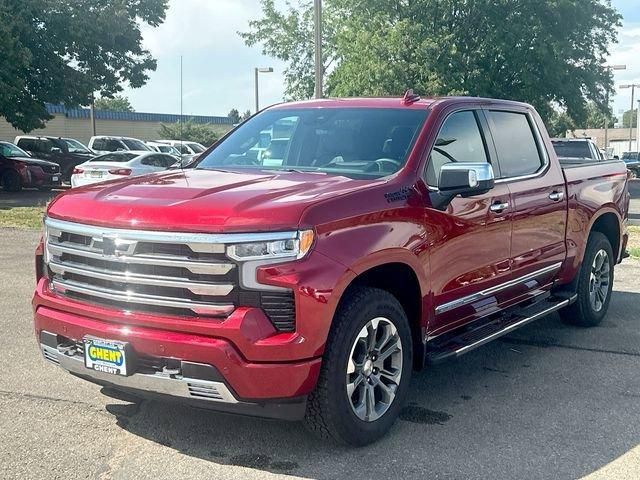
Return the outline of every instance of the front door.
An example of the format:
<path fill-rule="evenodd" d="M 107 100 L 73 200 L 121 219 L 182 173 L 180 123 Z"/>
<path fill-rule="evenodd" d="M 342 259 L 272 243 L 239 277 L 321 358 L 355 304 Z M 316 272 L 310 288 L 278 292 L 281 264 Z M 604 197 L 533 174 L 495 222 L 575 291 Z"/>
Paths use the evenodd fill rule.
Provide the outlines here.
<path fill-rule="evenodd" d="M 532 113 L 523 108 L 514 107 L 514 110 L 487 110 L 486 113 L 500 166 L 501 178 L 496 182 L 508 186 L 512 200 L 512 220 L 511 265 L 513 286 L 511 293 L 515 300 L 541 293 L 555 277 L 566 254 L 565 238 L 567 203 L 564 175 L 558 162 L 550 162 L 549 154 L 540 134 L 540 130 Z"/>
<path fill-rule="evenodd" d="M 433 240 L 430 246 L 430 275 L 435 311 L 429 329 L 432 336 L 494 312 L 508 300 L 500 286 L 509 281 L 510 273 L 511 225 L 511 200 L 507 184 L 500 184 L 486 194 L 466 198 L 455 197 L 445 212 L 428 208 L 425 215 L 427 230 Z M 491 162 L 494 156 L 493 145 L 485 138 L 486 122 L 482 113 L 471 110 L 453 112 L 444 121 L 428 161 L 425 178 L 429 188 L 436 188 L 441 167 L 447 162 Z M 495 174 L 499 175 L 498 166 L 494 164 Z"/>

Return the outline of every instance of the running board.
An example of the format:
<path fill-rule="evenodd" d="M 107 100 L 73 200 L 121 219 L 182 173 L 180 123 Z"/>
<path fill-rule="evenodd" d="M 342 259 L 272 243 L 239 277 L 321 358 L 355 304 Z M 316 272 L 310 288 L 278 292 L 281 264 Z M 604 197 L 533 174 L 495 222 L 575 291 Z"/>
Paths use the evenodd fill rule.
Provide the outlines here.
<path fill-rule="evenodd" d="M 554 296 L 525 307 L 517 308 L 503 315 L 471 328 L 467 327 L 460 334 L 460 330 L 453 332 L 442 339 L 438 338 L 432 342 L 431 347 L 428 343 L 425 359 L 425 364 L 436 364 L 452 358 L 456 358 L 489 342 L 569 305 L 575 301 L 576 294 L 570 296 L 564 295 Z"/>

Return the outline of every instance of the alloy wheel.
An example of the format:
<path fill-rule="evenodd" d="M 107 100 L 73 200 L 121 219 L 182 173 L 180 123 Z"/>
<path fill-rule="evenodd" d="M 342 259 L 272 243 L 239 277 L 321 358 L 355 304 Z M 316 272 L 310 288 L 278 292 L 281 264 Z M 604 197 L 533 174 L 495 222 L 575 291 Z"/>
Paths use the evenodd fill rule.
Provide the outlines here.
<path fill-rule="evenodd" d="M 604 306 L 605 301 L 609 292 L 610 286 L 610 264 L 609 257 L 606 251 L 601 248 L 596 254 L 593 261 L 591 269 L 589 287 L 589 294 L 591 307 L 595 312 L 599 312 Z"/>
<path fill-rule="evenodd" d="M 368 322 L 361 330 L 357 336 L 352 346 L 347 366 L 346 379 L 346 390 L 353 411 L 359 419 L 368 422 L 373 422 L 385 414 L 394 400 L 399 386 L 402 374 L 403 350 L 401 339 L 395 326 L 389 319 L 382 317 L 376 317 Z"/>

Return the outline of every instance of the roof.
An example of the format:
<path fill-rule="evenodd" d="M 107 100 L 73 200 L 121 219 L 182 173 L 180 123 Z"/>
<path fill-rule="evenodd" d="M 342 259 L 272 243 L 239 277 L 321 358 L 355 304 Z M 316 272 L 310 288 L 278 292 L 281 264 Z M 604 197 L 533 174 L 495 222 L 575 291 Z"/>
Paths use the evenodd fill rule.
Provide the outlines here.
<path fill-rule="evenodd" d="M 102 120 L 116 120 L 133 121 L 174 123 L 179 122 L 182 117 L 183 122 L 190 120 L 196 123 L 203 124 L 224 124 L 233 125 L 233 120 L 225 116 L 211 116 L 185 115 L 150 113 L 100 110 L 95 110 L 95 118 Z M 68 108 L 63 105 L 53 104 L 46 104 L 47 111 L 51 114 L 63 114 L 69 118 L 90 118 L 90 109 L 86 108 Z"/>
<path fill-rule="evenodd" d="M 270 108 L 335 108 L 339 107 L 348 108 L 387 108 L 410 109 L 423 109 L 431 107 L 437 104 L 463 104 L 471 101 L 488 105 L 509 105 L 530 107 L 529 105 L 519 102 L 509 100 L 464 96 L 443 96 L 439 97 L 424 97 L 410 104 L 406 104 L 403 97 L 368 97 L 346 98 L 330 98 L 316 99 L 286 103 L 280 103 Z"/>

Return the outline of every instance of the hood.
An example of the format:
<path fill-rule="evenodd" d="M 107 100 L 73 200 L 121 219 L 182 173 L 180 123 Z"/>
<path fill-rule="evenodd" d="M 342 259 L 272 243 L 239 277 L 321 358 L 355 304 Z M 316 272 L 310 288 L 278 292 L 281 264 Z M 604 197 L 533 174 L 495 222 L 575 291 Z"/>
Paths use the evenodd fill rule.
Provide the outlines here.
<path fill-rule="evenodd" d="M 51 162 L 30 157 L 8 157 L 9 159 L 27 164 L 28 165 L 42 166 L 51 167 L 53 166 L 58 168 L 58 164 Z"/>
<path fill-rule="evenodd" d="M 89 224 L 123 228 L 201 232 L 226 232 L 271 231 L 297 228 L 304 210 L 311 204 L 368 187 L 377 181 L 349 179 L 345 177 L 311 173 L 254 171 L 246 172 L 234 172 L 214 170 L 175 170 L 72 189 L 57 197 L 49 206 L 48 215 L 59 219 Z"/>

